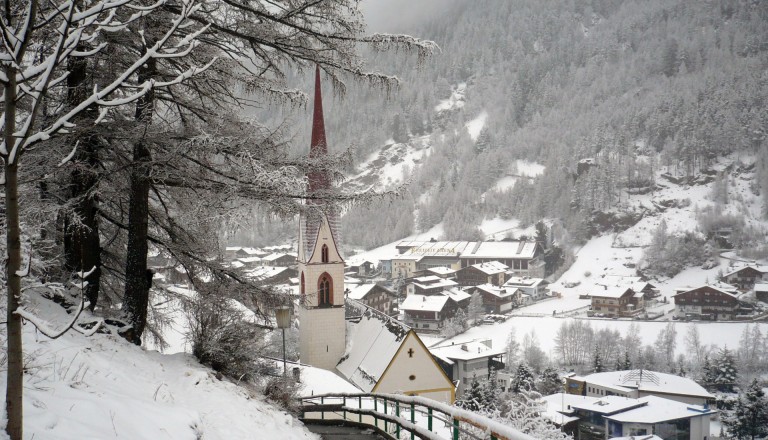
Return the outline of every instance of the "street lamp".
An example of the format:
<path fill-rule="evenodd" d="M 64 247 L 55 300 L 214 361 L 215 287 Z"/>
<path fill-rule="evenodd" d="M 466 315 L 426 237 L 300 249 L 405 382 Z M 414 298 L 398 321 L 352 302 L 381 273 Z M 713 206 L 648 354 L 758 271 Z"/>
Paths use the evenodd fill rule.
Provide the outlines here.
<path fill-rule="evenodd" d="M 284 378 L 287 375 L 286 358 L 285 329 L 290 327 L 290 311 L 289 307 L 285 306 L 281 306 L 275 309 L 276 319 L 278 328 L 282 329 L 283 355 L 283 365 L 284 369 L 283 374 Z"/>

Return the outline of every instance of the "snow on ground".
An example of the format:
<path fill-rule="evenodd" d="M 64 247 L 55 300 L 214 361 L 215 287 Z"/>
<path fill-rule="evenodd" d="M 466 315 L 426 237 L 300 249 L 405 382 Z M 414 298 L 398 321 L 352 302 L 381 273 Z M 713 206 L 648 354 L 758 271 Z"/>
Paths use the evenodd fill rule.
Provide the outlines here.
<path fill-rule="evenodd" d="M 482 111 L 476 118 L 466 123 L 466 129 L 473 141 L 477 141 L 479 135 L 486 122 L 488 115 L 487 111 Z"/>
<path fill-rule="evenodd" d="M 464 107 L 465 101 L 466 83 L 459 83 L 457 87 L 452 92 L 451 96 L 447 100 L 442 100 L 439 104 L 434 107 L 436 112 L 455 110 Z"/>
<path fill-rule="evenodd" d="M 500 240 L 509 235 L 516 237 L 519 237 L 525 235 L 530 237 L 535 235 L 535 226 L 532 225 L 525 228 L 519 227 L 519 220 L 515 219 L 504 219 L 497 217 L 490 219 L 484 219 L 480 225 L 480 229 L 485 236 L 486 240 Z"/>
<path fill-rule="evenodd" d="M 576 318 L 547 317 L 513 317 L 502 323 L 472 327 L 466 332 L 444 341 L 440 345 L 478 340 L 491 340 L 493 348 L 506 346 L 507 340 L 510 330 L 514 327 L 517 341 L 521 343 L 525 334 L 535 332 L 542 350 L 554 360 L 557 360 L 555 339 L 557 332 L 563 323 Z M 675 328 L 677 332 L 676 347 L 676 353 L 685 353 L 685 337 L 689 327 L 693 325 L 697 325 L 702 340 L 707 344 L 711 344 L 721 347 L 737 348 L 740 336 L 746 326 L 751 323 L 685 322 L 675 322 Z M 660 321 L 637 321 L 602 319 L 592 319 L 588 321 L 594 330 L 606 328 L 617 329 L 624 337 L 633 322 L 640 328 L 639 336 L 644 344 L 654 344 L 658 334 L 670 322 Z M 763 333 L 768 330 L 768 324 L 761 324 Z"/>
<path fill-rule="evenodd" d="M 516 170 L 516 174 L 520 176 L 531 177 L 536 177 L 542 174 L 545 170 L 545 166 L 535 162 L 529 162 L 524 160 L 518 159 L 515 163 Z"/>
<path fill-rule="evenodd" d="M 492 188 L 493 190 L 500 191 L 511 189 L 515 184 L 520 177 L 514 176 L 504 176 L 497 181 Z"/>
<path fill-rule="evenodd" d="M 382 189 L 402 183 L 407 178 L 406 174 L 419 164 L 429 153 L 431 145 L 430 135 L 412 138 L 408 143 L 396 143 L 392 141 L 388 143 L 381 149 L 371 154 L 365 161 L 358 165 L 358 174 L 350 177 L 345 186 L 357 186 L 357 189 L 372 187 L 378 189 Z"/>
<path fill-rule="evenodd" d="M 146 351 L 116 336 L 97 334 L 89 338 L 71 331 L 55 341 L 36 334 L 32 325 L 28 324 L 24 326 L 24 349 L 27 354 L 27 364 L 24 387 L 25 438 L 56 440 L 85 439 L 198 439 L 223 440 L 251 438 L 256 434 L 259 438 L 310 439 L 318 438 L 309 432 L 293 417 L 266 403 L 261 395 L 249 394 L 245 389 L 225 380 L 218 380 L 210 369 L 202 366 L 189 354 L 164 355 L 154 351 Z M 62 308 L 48 301 L 37 301 L 37 314 L 51 320 L 53 326 L 61 325 L 68 317 Z M 1 375 L 0 382 L 5 388 L 5 375 Z M 0 406 L 0 413 L 5 413 L 4 406 Z"/>

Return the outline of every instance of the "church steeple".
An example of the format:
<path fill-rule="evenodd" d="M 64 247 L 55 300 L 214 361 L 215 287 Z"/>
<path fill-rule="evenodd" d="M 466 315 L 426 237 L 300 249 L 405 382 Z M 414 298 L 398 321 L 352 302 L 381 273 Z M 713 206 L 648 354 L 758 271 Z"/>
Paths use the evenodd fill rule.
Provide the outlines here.
<path fill-rule="evenodd" d="M 319 66 L 316 66 L 315 79 L 315 86 L 313 116 L 311 140 L 309 156 L 312 158 L 317 158 L 326 155 L 328 151 L 324 123 L 320 74 Z M 330 181 L 326 173 L 315 171 L 309 173 L 308 177 L 309 181 L 309 193 L 330 189 Z"/>

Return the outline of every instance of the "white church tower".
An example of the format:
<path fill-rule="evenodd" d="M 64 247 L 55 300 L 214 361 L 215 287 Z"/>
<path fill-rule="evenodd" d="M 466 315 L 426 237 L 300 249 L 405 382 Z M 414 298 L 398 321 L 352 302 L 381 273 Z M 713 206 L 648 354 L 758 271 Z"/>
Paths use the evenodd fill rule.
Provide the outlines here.
<path fill-rule="evenodd" d="M 306 212 L 301 215 L 298 244 L 298 266 L 301 298 L 299 310 L 300 330 L 300 362 L 324 369 L 333 370 L 344 354 L 346 345 L 346 330 L 344 304 L 344 263 L 338 248 L 338 223 L 335 211 L 309 199 Z M 316 70 L 314 113 L 310 157 L 316 157 L 327 153 L 322 107 L 319 66 Z M 326 175 L 313 171 L 309 176 L 309 194 L 321 193 L 330 189 L 330 178 Z"/>

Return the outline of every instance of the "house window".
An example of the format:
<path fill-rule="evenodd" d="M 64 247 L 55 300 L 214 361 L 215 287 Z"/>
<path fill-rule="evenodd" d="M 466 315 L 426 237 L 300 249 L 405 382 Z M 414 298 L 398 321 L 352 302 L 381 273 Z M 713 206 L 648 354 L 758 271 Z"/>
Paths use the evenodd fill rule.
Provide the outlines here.
<path fill-rule="evenodd" d="M 302 305 L 305 304 L 305 299 L 306 301 L 305 294 L 305 277 L 303 272 L 301 273 L 300 282 L 300 300 Z"/>
<path fill-rule="evenodd" d="M 318 306 L 332 306 L 332 279 L 327 273 L 323 273 L 319 279 L 318 284 Z"/>
<path fill-rule="evenodd" d="M 324 263 L 328 263 L 329 261 L 329 253 L 328 246 L 324 244 L 323 245 L 321 249 L 321 262 Z"/>

